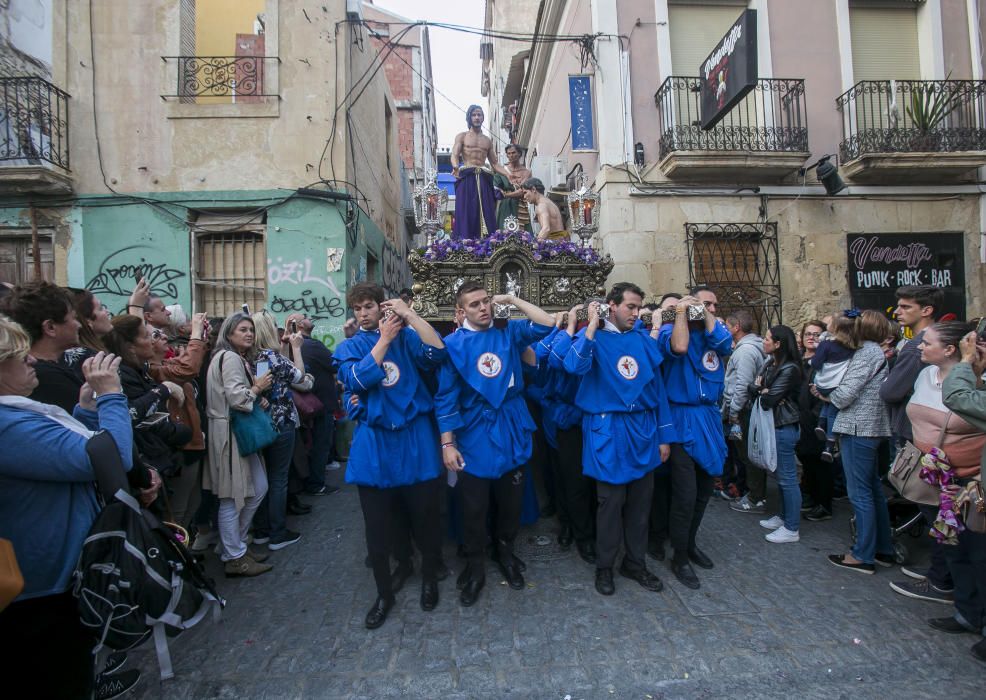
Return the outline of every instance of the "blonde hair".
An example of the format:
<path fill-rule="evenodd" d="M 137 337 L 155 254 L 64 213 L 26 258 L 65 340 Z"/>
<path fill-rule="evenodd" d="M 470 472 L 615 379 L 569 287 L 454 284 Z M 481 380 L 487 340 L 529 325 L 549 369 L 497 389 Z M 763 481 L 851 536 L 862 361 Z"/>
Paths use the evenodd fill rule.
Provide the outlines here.
<path fill-rule="evenodd" d="M 855 318 L 848 318 L 844 313 L 841 312 L 833 314 L 826 329 L 830 334 L 830 339 L 835 341 L 848 348 L 853 350 L 858 349 L 858 344 L 855 335 L 857 322 Z"/>
<path fill-rule="evenodd" d="M 30 338 L 25 330 L 17 323 L 4 315 L 0 314 L 0 363 L 10 359 L 22 360 L 28 355 L 31 345 Z"/>
<path fill-rule="evenodd" d="M 281 344 L 278 336 L 276 323 L 274 318 L 270 312 L 264 309 L 252 315 L 252 319 L 254 323 L 256 336 L 255 345 L 256 349 L 266 349 L 276 351 L 280 350 Z"/>

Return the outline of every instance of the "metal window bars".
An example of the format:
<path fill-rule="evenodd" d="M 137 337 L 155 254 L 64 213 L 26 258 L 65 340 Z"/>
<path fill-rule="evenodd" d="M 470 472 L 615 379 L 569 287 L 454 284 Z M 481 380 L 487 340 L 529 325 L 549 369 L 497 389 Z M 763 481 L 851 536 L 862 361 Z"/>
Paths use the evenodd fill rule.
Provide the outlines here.
<path fill-rule="evenodd" d="M 69 171 L 68 94 L 42 78 L 34 77 L 1 77 L 0 82 L 0 164 L 17 165 L 38 165 L 43 161 Z"/>
<path fill-rule="evenodd" d="M 280 63 L 279 57 L 253 56 L 165 56 L 161 59 L 166 63 L 173 61 L 177 63 L 177 81 L 175 94 L 161 96 L 164 98 L 195 98 L 208 97 L 231 98 L 234 103 L 239 98 L 278 97 L 276 93 L 267 92 L 266 73 L 270 71 L 272 63 Z"/>
<path fill-rule="evenodd" d="M 711 129 L 706 131 L 701 128 L 701 79 L 697 77 L 671 76 L 667 78 L 655 94 L 660 122 L 659 155 L 661 159 L 676 151 L 724 151 L 801 152 L 808 151 L 808 136 L 804 79 L 763 79 Z"/>
<path fill-rule="evenodd" d="M 866 154 L 883 153 L 986 151 L 986 81 L 960 80 L 884 80 L 859 82 L 835 101 L 842 116 L 843 138 L 840 144 L 840 160 L 845 163 Z"/>

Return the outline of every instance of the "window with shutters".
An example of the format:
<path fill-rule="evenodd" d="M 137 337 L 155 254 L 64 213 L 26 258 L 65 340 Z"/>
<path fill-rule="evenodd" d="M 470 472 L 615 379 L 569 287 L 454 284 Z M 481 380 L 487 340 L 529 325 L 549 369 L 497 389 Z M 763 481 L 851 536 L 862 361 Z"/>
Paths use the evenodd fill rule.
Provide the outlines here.
<path fill-rule="evenodd" d="M 36 278 L 36 270 L 34 262 L 34 247 L 30 230 L 21 228 L 4 229 L 0 228 L 0 281 L 16 284 L 28 282 Z M 39 229 L 38 236 L 40 259 L 40 270 L 42 278 L 48 281 L 54 281 L 53 231 L 49 229 Z"/>
<path fill-rule="evenodd" d="M 849 14 L 854 82 L 873 80 L 916 80 L 921 78 L 920 70 L 917 13 L 915 5 L 909 2 L 907 6 L 878 6 L 862 2 L 851 3 Z"/>
<path fill-rule="evenodd" d="M 221 213 L 198 213 L 192 225 L 195 244 L 195 292 L 194 307 L 212 316 L 225 316 L 237 310 L 245 303 L 253 310 L 258 310 L 266 305 L 266 224 L 263 214 Z"/>
<path fill-rule="evenodd" d="M 669 25 L 671 44 L 672 71 L 675 75 L 686 76 L 699 76 L 701 64 L 747 6 L 745 0 L 734 2 L 727 1 L 713 4 L 677 3 L 669 2 Z"/>

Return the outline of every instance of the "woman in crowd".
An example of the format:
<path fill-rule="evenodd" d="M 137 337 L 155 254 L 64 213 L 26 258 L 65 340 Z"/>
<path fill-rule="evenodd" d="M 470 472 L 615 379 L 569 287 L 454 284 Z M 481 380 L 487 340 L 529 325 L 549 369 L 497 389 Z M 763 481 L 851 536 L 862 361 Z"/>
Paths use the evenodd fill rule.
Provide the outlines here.
<path fill-rule="evenodd" d="M 148 363 L 154 359 L 154 349 L 150 331 L 142 319 L 131 315 L 122 315 L 112 319 L 112 331 L 104 338 L 107 348 L 122 359 L 120 370 L 123 390 L 128 400 L 135 431 L 135 442 L 142 457 L 169 479 L 177 474 L 182 466 L 178 452 L 192 437 L 192 431 L 187 425 L 175 422 L 169 415 L 169 404 L 176 408 L 185 402 L 184 390 L 174 382 L 166 381 L 159 383 L 153 379 L 148 370 Z"/>
<path fill-rule="evenodd" d="M 771 543 L 786 543 L 799 541 L 801 497 L 795 457 L 795 445 L 798 439 L 800 414 L 798 408 L 798 398 L 801 387 L 801 369 L 796 336 L 788 326 L 777 325 L 770 328 L 763 339 L 763 349 L 767 359 L 761 374 L 750 388 L 750 396 L 757 396 L 761 409 L 773 411 L 777 457 L 776 476 L 780 492 L 780 514 L 760 521 L 761 526 L 772 531 L 765 538 Z"/>
<path fill-rule="evenodd" d="M 98 352 L 106 350 L 102 338 L 112 330 L 111 320 L 109 313 L 105 306 L 89 291 L 84 289 L 68 288 L 69 293 L 72 297 L 77 319 L 80 323 L 79 336 L 79 346 L 66 351 L 63 356 L 63 362 L 68 366 L 73 368 L 81 376 L 81 366 L 84 361 Z"/>
<path fill-rule="evenodd" d="M 814 375 L 810 362 L 818 346 L 820 337 L 825 330 L 825 324 L 819 320 L 810 320 L 803 326 L 800 334 L 803 351 L 802 360 L 802 378 L 798 401 L 800 417 L 800 437 L 794 450 L 803 467 L 803 486 L 804 494 L 802 510 L 807 521 L 823 521 L 832 518 L 833 481 L 833 464 L 822 461 L 821 454 L 825 447 L 825 441 L 818 438 L 814 430 L 818 423 L 823 402 L 809 392 Z"/>
<path fill-rule="evenodd" d="M 955 615 L 951 618 L 929 619 L 930 624 L 937 629 L 952 633 L 970 633 L 986 636 L 986 534 L 966 529 L 958 535 L 958 545 L 945 547 L 947 562 L 954 581 Z M 964 420 L 981 431 L 986 431 L 986 392 L 980 379 L 986 369 L 986 349 L 977 346 L 977 335 L 973 332 L 966 335 L 960 342 L 961 361 L 954 365 L 942 382 L 943 401 L 946 408 L 953 411 L 953 416 Z M 978 640 L 969 650 L 978 661 L 986 662 L 986 638 Z M 959 485 L 965 485 L 972 479 L 982 480 L 981 471 L 970 468 L 960 471 Z M 986 461 L 986 448 L 978 461 L 981 466 Z"/>
<path fill-rule="evenodd" d="M 264 459 L 267 471 L 268 491 L 254 518 L 254 542 L 258 544 L 268 543 L 269 549 L 278 550 L 297 542 L 302 535 L 286 528 L 289 472 L 294 453 L 296 431 L 300 424 L 300 419 L 293 400 L 292 384 L 297 384 L 305 380 L 305 369 L 301 353 L 303 336 L 297 332 L 288 336 L 291 360 L 280 353 L 282 345 L 274 318 L 268 311 L 263 310 L 252 315 L 256 331 L 256 354 L 254 365 L 259 374 L 269 373 L 272 380 L 270 388 L 263 393 L 270 405 L 269 412 L 279 435 L 276 441 L 264 450 Z M 266 365 L 266 371 L 260 371 Z"/>
<path fill-rule="evenodd" d="M 25 584 L 21 595 L 0 614 L 0 666 L 8 688 L 30 688 L 32 698 L 90 698 L 94 688 L 93 637 L 79 622 L 78 603 L 70 591 L 71 577 L 86 537 L 99 511 L 94 485 L 95 475 L 85 447 L 93 430 L 106 430 L 113 436 L 132 485 L 147 488 L 142 497 L 147 503 L 161 483 L 144 467 L 133 468 L 130 416 L 117 371 L 120 359 L 100 352 L 82 364 L 85 381 L 73 417 L 58 407 L 26 399 L 38 383 L 28 335 L 19 325 L 0 315 L 0 472 L 0 536 L 12 541 Z M 128 681 L 132 686 L 140 672 L 130 671 Z"/>
<path fill-rule="evenodd" d="M 829 555 L 828 560 L 836 566 L 868 574 L 875 573 L 875 563 L 891 567 L 895 561 L 887 504 L 878 467 L 879 445 L 891 435 L 888 407 L 879 397 L 879 387 L 887 377 L 888 367 L 881 344 L 889 334 L 889 322 L 881 313 L 871 310 L 853 312 L 855 316 L 853 343 L 856 348 L 839 386 L 826 397 L 821 397 L 813 387 L 812 392 L 840 410 L 833 428 L 841 442 L 842 459 L 849 497 L 854 510 L 857 536 L 850 553 Z"/>
<path fill-rule="evenodd" d="M 251 362 L 256 355 L 254 323 L 248 314 L 234 313 L 224 321 L 217 338 L 215 351 L 209 367 L 207 385 L 208 449 L 209 469 L 204 473 L 203 487 L 212 491 L 219 499 L 218 526 L 222 548 L 221 558 L 225 563 L 226 576 L 255 576 L 269 571 L 273 567 L 257 560 L 265 555 L 248 551 L 246 540 L 251 521 L 267 491 L 268 484 L 261 456 L 255 453 L 242 457 L 231 424 L 231 411 L 250 413 L 256 401 L 266 402 L 260 395 L 272 386 L 271 372 L 255 379 Z"/>

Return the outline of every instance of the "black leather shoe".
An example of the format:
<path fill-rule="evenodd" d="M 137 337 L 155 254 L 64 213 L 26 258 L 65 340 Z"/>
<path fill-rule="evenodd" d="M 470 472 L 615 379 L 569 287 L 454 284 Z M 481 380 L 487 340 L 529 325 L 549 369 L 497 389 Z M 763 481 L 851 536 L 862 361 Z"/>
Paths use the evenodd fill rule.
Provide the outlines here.
<path fill-rule="evenodd" d="M 461 591 L 472 578 L 472 574 L 470 566 L 467 565 L 460 574 L 457 579 L 456 584 L 457 589 Z"/>
<path fill-rule="evenodd" d="M 636 581 L 643 587 L 648 590 L 656 592 L 661 591 L 664 587 L 659 577 L 651 573 L 645 568 L 635 570 L 629 569 L 624 565 L 620 564 L 619 573 L 623 576 Z"/>
<path fill-rule="evenodd" d="M 648 543 L 647 554 L 658 561 L 664 561 L 666 557 L 663 542 L 657 541 Z"/>
<path fill-rule="evenodd" d="M 399 565 L 392 574 L 391 579 L 391 585 L 392 593 L 395 594 L 399 592 L 413 573 L 413 565 Z"/>
<path fill-rule="evenodd" d="M 583 542 L 577 542 L 576 544 L 579 555 L 585 562 L 595 566 L 596 560 L 596 551 L 594 542 L 590 540 Z"/>
<path fill-rule="evenodd" d="M 437 568 L 436 575 L 437 581 L 443 581 L 449 577 L 453 572 L 442 560 Z"/>
<path fill-rule="evenodd" d="M 365 619 L 365 626 L 369 629 L 376 629 L 383 625 L 387 617 L 390 610 L 394 604 L 394 598 L 388 599 L 378 597 L 372 608 L 368 612 Z"/>
<path fill-rule="evenodd" d="M 684 585 L 689 588 L 696 590 L 700 588 L 700 582 L 692 567 L 687 561 L 680 563 L 672 561 L 671 566 L 672 572 L 679 581 Z"/>
<path fill-rule="evenodd" d="M 970 652 L 979 661 L 986 663 L 986 638 L 985 638 L 971 647 Z"/>
<path fill-rule="evenodd" d="M 570 527 L 564 526 L 557 537 L 558 544 L 564 549 L 568 549 L 572 544 L 574 540 L 572 529 Z"/>
<path fill-rule="evenodd" d="M 294 515 L 305 515 L 311 513 L 312 507 L 309 505 L 302 503 L 299 499 L 294 501 L 289 501 L 287 508 L 287 513 Z"/>
<path fill-rule="evenodd" d="M 712 569 L 715 565 L 708 556 L 696 547 L 695 547 L 688 551 L 688 559 L 697 566 L 704 569 Z"/>
<path fill-rule="evenodd" d="M 595 587 L 598 593 L 603 595 L 610 596 L 615 593 L 615 586 L 613 580 L 613 573 L 611 568 L 597 568 L 595 578 Z"/>
<path fill-rule="evenodd" d="M 422 584 L 420 602 L 422 610 L 428 612 L 434 610 L 439 601 L 439 590 L 437 581 L 424 581 Z"/>
<path fill-rule="evenodd" d="M 480 579 L 471 578 L 465 585 L 460 595 L 460 602 L 462 606 L 469 607 L 475 604 L 485 583 L 485 578 L 478 578 Z"/>
<path fill-rule="evenodd" d="M 977 634 L 974 630 L 968 628 L 960 623 L 953 617 L 945 617 L 941 618 L 933 618 L 928 620 L 928 624 L 935 629 L 944 632 L 952 634 L 958 634 L 962 633 Z"/>
<path fill-rule="evenodd" d="M 524 578 L 516 562 L 515 558 L 511 556 L 510 558 L 503 557 L 498 564 L 500 570 L 510 587 L 515 590 L 519 590 L 524 588 Z"/>

